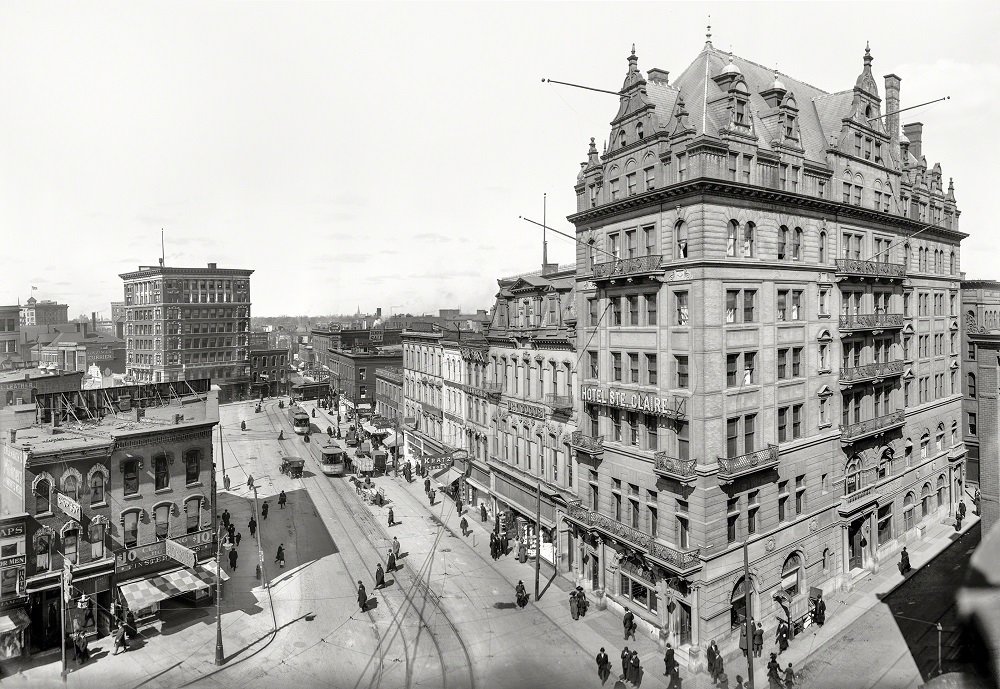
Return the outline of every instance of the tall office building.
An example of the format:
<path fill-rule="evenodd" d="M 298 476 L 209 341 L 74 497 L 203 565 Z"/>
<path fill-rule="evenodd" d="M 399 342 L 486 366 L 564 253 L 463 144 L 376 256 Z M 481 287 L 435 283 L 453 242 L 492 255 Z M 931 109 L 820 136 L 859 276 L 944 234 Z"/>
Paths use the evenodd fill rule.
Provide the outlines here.
<path fill-rule="evenodd" d="M 965 452 L 960 429 L 962 398 L 958 344 L 959 246 L 961 239 L 953 186 L 924 158 L 921 124 L 899 125 L 900 77 L 886 75 L 882 100 L 866 47 L 856 82 L 832 94 L 714 47 L 709 39 L 696 60 L 671 83 L 667 71 L 652 68 L 644 78 L 633 49 L 605 151 L 601 155 L 593 141 L 577 177 L 577 262 L 580 367 L 579 432 L 573 439 L 581 499 L 565 515 L 578 576 L 617 610 L 630 606 L 644 629 L 672 642 L 683 662 L 698 665 L 711 638 L 736 654 L 739 626 L 748 614 L 772 631 L 777 618 L 805 620 L 815 592 L 847 586 L 882 566 L 892 566 L 902 545 L 922 536 L 923 526 L 949 517 L 964 489 Z M 750 563 L 749 583 L 744 578 L 744 543 Z"/>
<path fill-rule="evenodd" d="M 139 382 L 163 382 L 207 378 L 220 386 L 220 401 L 239 399 L 249 395 L 250 375 L 249 334 L 250 326 L 250 276 L 254 270 L 218 268 L 216 263 L 209 263 L 206 268 L 180 268 L 160 266 L 140 266 L 137 271 L 120 274 L 124 282 L 126 358 L 127 378 Z"/>

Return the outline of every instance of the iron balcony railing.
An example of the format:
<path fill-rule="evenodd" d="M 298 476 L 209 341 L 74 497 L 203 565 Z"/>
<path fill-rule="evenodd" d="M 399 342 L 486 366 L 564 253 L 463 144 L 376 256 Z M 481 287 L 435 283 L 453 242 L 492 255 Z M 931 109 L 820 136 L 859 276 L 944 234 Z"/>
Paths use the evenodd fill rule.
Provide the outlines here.
<path fill-rule="evenodd" d="M 852 424 L 840 426 L 841 434 L 841 440 L 844 442 L 851 442 L 858 439 L 881 432 L 894 427 L 903 425 L 905 422 L 905 414 L 903 410 L 899 410 L 882 416 Z"/>
<path fill-rule="evenodd" d="M 839 329 L 843 331 L 866 330 L 881 330 L 893 328 L 902 328 L 904 324 L 904 318 L 902 314 L 877 312 L 869 314 L 863 314 L 841 315 L 839 318 Z"/>
<path fill-rule="evenodd" d="M 718 474 L 721 481 L 728 482 L 739 476 L 767 469 L 777 465 L 779 461 L 778 445 L 769 444 L 766 448 L 731 458 L 718 457 Z"/>
<path fill-rule="evenodd" d="M 595 264 L 593 268 L 593 279 L 609 279 L 639 275 L 656 272 L 658 271 L 662 260 L 662 255 L 647 255 L 643 256 L 623 259 Z"/>
<path fill-rule="evenodd" d="M 654 453 L 654 472 L 670 478 L 674 478 L 683 481 L 694 478 L 696 465 L 697 463 L 695 459 L 680 459 L 668 456 L 665 451 L 658 451 Z"/>
<path fill-rule="evenodd" d="M 682 571 L 687 571 L 699 563 L 700 548 L 685 550 L 677 549 L 659 542 L 649 535 L 598 512 L 586 508 L 578 504 L 569 504 L 566 511 L 570 517 L 580 523 L 630 543 L 644 550 L 651 556 L 674 566 Z"/>
<path fill-rule="evenodd" d="M 843 496 L 842 497 L 839 506 L 839 511 L 841 515 L 849 515 L 863 508 L 867 505 L 878 500 L 880 496 L 880 493 L 875 485 L 870 485 Z"/>
<path fill-rule="evenodd" d="M 559 395 L 552 393 L 547 393 L 544 395 L 545 403 L 555 411 L 572 411 L 573 405 L 573 400 L 572 395 Z"/>
<path fill-rule="evenodd" d="M 574 431 L 571 437 L 571 445 L 575 448 L 592 455 L 603 453 L 603 448 L 604 436 L 591 436 L 586 434 L 581 431 Z"/>
<path fill-rule="evenodd" d="M 876 362 L 852 368 L 843 368 L 840 372 L 840 383 L 850 382 L 850 383 L 874 379 L 880 379 L 903 374 L 904 368 L 904 363 L 901 359 L 900 361 Z"/>
<path fill-rule="evenodd" d="M 836 259 L 836 275 L 884 278 L 904 278 L 906 274 L 906 266 L 901 264 L 853 259 Z"/>

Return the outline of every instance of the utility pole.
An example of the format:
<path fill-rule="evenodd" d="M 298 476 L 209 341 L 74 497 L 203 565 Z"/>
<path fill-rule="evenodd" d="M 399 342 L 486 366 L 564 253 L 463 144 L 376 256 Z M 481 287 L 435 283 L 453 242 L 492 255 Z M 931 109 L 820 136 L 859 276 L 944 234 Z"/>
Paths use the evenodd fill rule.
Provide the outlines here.
<path fill-rule="evenodd" d="M 61 647 L 61 677 L 64 684 L 67 680 L 67 675 L 68 671 L 67 666 L 66 631 L 65 625 L 67 598 L 67 584 L 66 577 L 69 564 L 64 557 L 63 559 L 64 563 L 60 579 L 60 625 Z"/>
<path fill-rule="evenodd" d="M 540 480 L 536 484 L 536 495 L 535 548 L 536 552 L 535 559 L 535 597 L 536 603 L 540 598 L 540 561 L 541 557 L 540 550 L 540 526 L 541 492 Z"/>
<path fill-rule="evenodd" d="M 258 525 L 257 536 L 258 540 L 257 544 L 259 563 L 261 571 L 261 578 L 263 587 L 268 590 L 269 599 L 271 597 L 269 586 L 267 580 L 264 563 L 264 558 L 261 544 L 262 542 L 262 533 Z M 258 507 L 257 485 L 253 486 L 254 496 L 254 517 L 259 514 Z M 271 608 L 273 625 L 273 629 L 276 634 L 277 630 L 276 615 L 272 598 L 271 603 Z"/>
<path fill-rule="evenodd" d="M 217 548 L 217 570 L 216 593 L 216 609 L 217 617 L 216 622 L 217 632 L 215 656 L 215 664 L 219 666 L 223 665 L 225 661 L 225 657 L 223 644 L 221 620 L 222 576 L 222 553 L 225 548 L 225 541 L 223 536 L 221 535 L 222 525 L 218 524 L 216 532 Z"/>
<path fill-rule="evenodd" d="M 749 534 L 743 543 L 744 572 L 745 619 L 744 621 L 747 647 L 747 668 L 748 676 L 747 685 L 748 689 L 754 689 L 753 648 L 753 628 L 751 623 L 752 617 L 751 613 L 750 576 L 748 550 Z"/>

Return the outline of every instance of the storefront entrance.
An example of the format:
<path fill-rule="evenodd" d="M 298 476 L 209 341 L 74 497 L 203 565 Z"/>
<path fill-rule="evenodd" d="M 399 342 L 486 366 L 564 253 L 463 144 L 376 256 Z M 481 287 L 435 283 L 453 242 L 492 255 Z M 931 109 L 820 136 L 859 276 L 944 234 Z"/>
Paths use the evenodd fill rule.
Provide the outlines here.
<path fill-rule="evenodd" d="M 30 598 L 30 617 L 31 621 L 29 641 L 31 654 L 46 650 L 61 645 L 60 630 L 61 620 L 60 613 L 61 596 L 58 587 L 50 589 L 32 594 Z"/>
<path fill-rule="evenodd" d="M 848 528 L 848 544 L 849 554 L 848 564 L 849 570 L 860 569 L 864 568 L 864 551 L 867 545 L 867 541 L 864 535 L 864 526 L 867 520 L 867 517 L 859 517 L 850 524 Z"/>

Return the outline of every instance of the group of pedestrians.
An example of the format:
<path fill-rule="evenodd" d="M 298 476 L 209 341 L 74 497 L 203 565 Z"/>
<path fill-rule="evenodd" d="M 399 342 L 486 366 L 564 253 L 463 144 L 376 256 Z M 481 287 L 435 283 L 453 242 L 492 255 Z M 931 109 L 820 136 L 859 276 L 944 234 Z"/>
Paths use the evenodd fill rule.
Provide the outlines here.
<path fill-rule="evenodd" d="M 586 615 L 586 612 L 589 607 L 589 602 L 582 587 L 578 585 L 575 589 L 570 591 L 569 598 L 569 606 L 572 619 L 576 620 Z"/>
<path fill-rule="evenodd" d="M 502 555 L 506 555 L 508 551 L 509 543 L 506 532 L 502 532 L 499 534 L 495 532 L 491 532 L 490 541 L 490 546 L 491 558 L 495 561 L 499 559 Z"/>
<path fill-rule="evenodd" d="M 636 686 L 641 684 L 643 672 L 640 659 L 636 650 L 629 650 L 627 646 L 622 649 L 621 655 L 622 673 L 620 679 Z M 602 647 L 601 652 L 605 650 Z M 599 666 L 599 675 L 601 670 Z"/>
<path fill-rule="evenodd" d="M 750 636 L 748 639 L 746 625 L 740 624 L 740 633 L 739 646 L 744 657 L 747 657 L 752 651 L 753 657 L 757 658 L 761 657 L 764 643 L 764 630 L 761 622 L 754 623 L 754 621 L 751 617 L 750 624 Z"/>
<path fill-rule="evenodd" d="M 789 689 L 795 686 L 796 682 L 795 673 L 791 662 L 787 666 L 783 673 L 777 659 L 777 653 L 772 652 L 767 667 L 767 676 L 769 689 Z"/>

